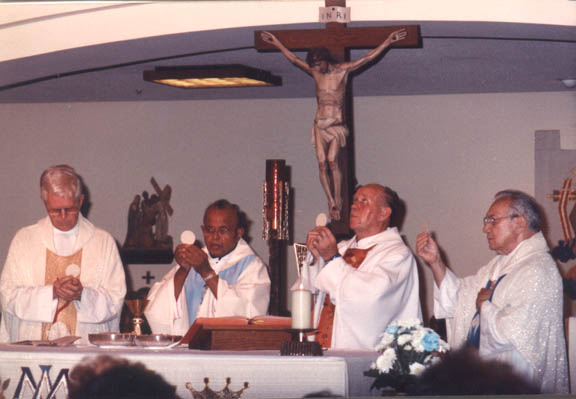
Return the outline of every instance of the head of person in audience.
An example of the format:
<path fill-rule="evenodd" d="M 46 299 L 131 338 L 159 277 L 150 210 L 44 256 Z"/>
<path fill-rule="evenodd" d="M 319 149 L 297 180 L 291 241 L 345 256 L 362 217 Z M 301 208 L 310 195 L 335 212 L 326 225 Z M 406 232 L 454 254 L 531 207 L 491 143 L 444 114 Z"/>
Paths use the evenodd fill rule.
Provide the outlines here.
<path fill-rule="evenodd" d="M 131 362 L 127 359 L 103 355 L 92 358 L 85 358 L 71 370 L 69 377 L 69 399 L 104 398 L 178 398 L 175 386 L 170 384 L 159 374 L 149 369 L 140 362 Z"/>
<path fill-rule="evenodd" d="M 40 179 L 41 197 L 52 224 L 57 229 L 63 231 L 68 231 L 74 228 L 78 222 L 79 214 L 84 198 L 81 180 L 73 168 L 67 165 L 57 165 L 48 168 L 42 174 Z"/>
<path fill-rule="evenodd" d="M 477 350 L 465 347 L 448 353 L 437 363 L 426 370 L 417 378 L 416 383 L 408 389 L 407 395 L 428 395 L 433 396 L 456 395 L 513 395 L 536 394 L 540 393 L 538 388 L 515 372 L 511 365 L 495 360 L 487 360 L 480 357 Z"/>
<path fill-rule="evenodd" d="M 522 192 L 515 190 L 506 190 L 498 192 L 495 196 L 495 200 L 490 207 L 483 220 L 483 231 L 486 235 L 488 243 L 490 249 L 501 255 L 506 255 L 513 251 L 521 242 L 531 237 L 542 229 L 542 218 L 539 206 L 534 198 Z"/>
<path fill-rule="evenodd" d="M 356 234 L 359 239 L 372 236 L 381 232 L 387 229 L 399 206 L 399 198 L 396 192 L 389 188 L 378 184 L 367 184 L 358 188 L 354 195 L 350 210 L 349 226 Z"/>
<path fill-rule="evenodd" d="M 220 258 L 232 252 L 236 247 L 240 239 L 244 236 L 246 229 L 245 217 L 237 205 L 231 203 L 225 199 L 221 199 L 209 205 L 204 214 L 202 230 L 206 247 L 212 258 Z"/>

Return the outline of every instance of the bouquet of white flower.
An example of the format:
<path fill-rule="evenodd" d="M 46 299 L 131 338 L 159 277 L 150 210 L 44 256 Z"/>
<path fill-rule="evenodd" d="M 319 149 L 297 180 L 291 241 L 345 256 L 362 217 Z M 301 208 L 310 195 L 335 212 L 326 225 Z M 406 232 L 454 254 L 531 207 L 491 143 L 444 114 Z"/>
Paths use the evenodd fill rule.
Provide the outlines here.
<path fill-rule="evenodd" d="M 389 325 L 383 334 L 381 341 L 376 348 L 381 354 L 372 365 L 370 369 L 364 372 L 365 376 L 376 377 L 370 389 L 377 388 L 391 388 L 399 392 L 405 391 L 408 385 L 413 384 L 418 376 L 429 366 L 439 360 L 439 354 L 447 351 L 449 346 L 434 330 L 422 326 L 420 320 L 409 320 L 405 321 L 398 321 Z"/>

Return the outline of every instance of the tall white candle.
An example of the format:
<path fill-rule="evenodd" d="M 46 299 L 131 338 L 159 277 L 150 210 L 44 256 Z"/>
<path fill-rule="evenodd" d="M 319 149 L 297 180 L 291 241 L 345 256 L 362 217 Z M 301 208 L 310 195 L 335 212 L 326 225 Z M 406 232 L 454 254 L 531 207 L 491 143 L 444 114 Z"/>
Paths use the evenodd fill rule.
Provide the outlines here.
<path fill-rule="evenodd" d="M 291 325 L 292 329 L 310 329 L 312 326 L 312 315 L 311 311 L 312 307 L 312 295 L 310 290 L 299 289 L 292 291 L 292 316 Z"/>

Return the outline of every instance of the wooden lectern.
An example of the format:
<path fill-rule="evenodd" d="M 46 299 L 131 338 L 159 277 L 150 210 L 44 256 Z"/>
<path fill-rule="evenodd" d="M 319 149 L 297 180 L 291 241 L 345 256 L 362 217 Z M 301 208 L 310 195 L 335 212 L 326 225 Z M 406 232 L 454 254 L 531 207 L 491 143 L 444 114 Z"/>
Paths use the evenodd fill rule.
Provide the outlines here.
<path fill-rule="evenodd" d="M 182 340 L 182 343 L 187 344 L 190 349 L 218 350 L 280 350 L 285 342 L 292 340 L 291 325 L 291 317 L 260 316 L 250 319 L 240 317 L 198 318 L 190 328 Z"/>

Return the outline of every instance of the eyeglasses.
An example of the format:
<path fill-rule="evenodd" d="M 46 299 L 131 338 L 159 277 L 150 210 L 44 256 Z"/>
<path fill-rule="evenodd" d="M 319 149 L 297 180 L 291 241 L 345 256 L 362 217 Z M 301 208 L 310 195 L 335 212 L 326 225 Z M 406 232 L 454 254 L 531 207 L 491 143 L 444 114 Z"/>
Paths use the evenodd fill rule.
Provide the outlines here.
<path fill-rule="evenodd" d="M 503 219 L 510 218 L 512 219 L 519 216 L 520 215 L 514 214 L 513 215 L 509 215 L 500 217 L 495 217 L 491 216 L 485 217 L 483 219 L 483 224 L 484 226 L 489 225 L 494 225 L 496 221 Z"/>
<path fill-rule="evenodd" d="M 204 234 L 215 235 L 217 234 L 221 236 L 231 234 L 234 230 L 229 228 L 225 226 L 217 228 L 210 226 L 202 226 L 202 231 L 203 229 Z"/>
<path fill-rule="evenodd" d="M 70 207 L 66 208 L 59 208 L 47 209 L 48 214 L 51 216 L 58 217 L 56 216 L 61 216 L 65 217 L 69 215 L 74 215 L 79 213 L 79 208 L 77 207 Z"/>

